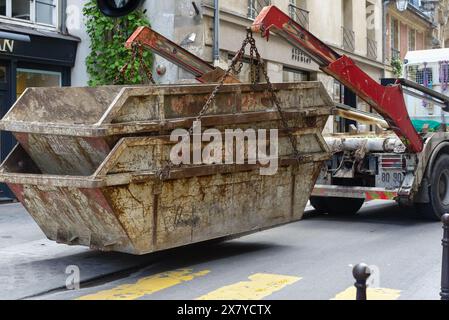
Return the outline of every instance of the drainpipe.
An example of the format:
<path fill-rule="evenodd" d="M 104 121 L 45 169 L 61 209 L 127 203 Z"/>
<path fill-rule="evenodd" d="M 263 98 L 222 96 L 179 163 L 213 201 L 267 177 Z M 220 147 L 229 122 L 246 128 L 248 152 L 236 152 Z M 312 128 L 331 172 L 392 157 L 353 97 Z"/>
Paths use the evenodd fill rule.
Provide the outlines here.
<path fill-rule="evenodd" d="M 383 30 L 382 34 L 383 40 L 383 59 L 382 57 L 383 63 L 383 78 L 386 78 L 386 70 L 387 50 L 387 34 L 386 36 L 387 30 L 387 17 L 388 5 L 390 4 L 390 0 L 384 0 L 383 3 L 383 20 L 382 24 Z"/>
<path fill-rule="evenodd" d="M 68 33 L 66 23 L 67 16 L 66 12 L 67 8 L 67 0 L 61 0 L 60 5 L 61 3 L 60 13 L 59 13 L 61 18 L 60 23 L 61 32 L 62 34 L 66 34 Z"/>
<path fill-rule="evenodd" d="M 219 66 L 220 58 L 220 37 L 219 39 L 220 33 L 220 17 L 219 0 L 214 0 L 214 39 L 213 50 L 214 66 Z"/>

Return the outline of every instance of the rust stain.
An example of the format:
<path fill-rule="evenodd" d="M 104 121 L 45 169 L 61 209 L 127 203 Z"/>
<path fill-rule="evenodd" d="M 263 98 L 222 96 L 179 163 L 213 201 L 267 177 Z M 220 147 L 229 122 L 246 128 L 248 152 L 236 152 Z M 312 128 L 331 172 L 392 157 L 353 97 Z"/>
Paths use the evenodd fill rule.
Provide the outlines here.
<path fill-rule="evenodd" d="M 158 223 L 158 214 L 159 200 L 159 196 L 158 194 L 154 194 L 153 197 L 153 218 L 152 216 L 153 222 L 153 227 L 152 236 L 153 248 L 157 248 L 157 243 Z"/>
<path fill-rule="evenodd" d="M 7 184 L 8 186 L 15 195 L 19 201 L 23 204 L 24 204 L 24 187 L 23 185 L 13 184 Z"/>
<path fill-rule="evenodd" d="M 105 197 L 101 189 L 92 189 L 80 188 L 79 191 L 87 197 L 87 198 L 92 200 L 107 212 L 112 212 L 113 214 L 113 211 L 109 203 Z"/>
<path fill-rule="evenodd" d="M 16 139 L 22 146 L 25 150 L 29 150 L 30 146 L 29 145 L 29 134 L 27 133 L 19 133 L 15 132 L 14 135 Z"/>
<path fill-rule="evenodd" d="M 82 138 L 88 145 L 92 147 L 93 150 L 97 150 L 95 151 L 108 155 L 111 150 L 111 149 L 109 145 L 105 140 L 104 138 L 99 138 L 86 137 Z"/>

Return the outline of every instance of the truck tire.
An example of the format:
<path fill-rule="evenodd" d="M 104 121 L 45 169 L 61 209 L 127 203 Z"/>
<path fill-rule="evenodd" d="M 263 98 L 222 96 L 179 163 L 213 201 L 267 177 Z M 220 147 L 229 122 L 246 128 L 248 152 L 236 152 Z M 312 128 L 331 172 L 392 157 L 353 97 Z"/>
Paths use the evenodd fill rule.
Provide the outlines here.
<path fill-rule="evenodd" d="M 331 215 L 353 215 L 357 214 L 363 205 L 365 201 L 364 199 L 354 198 L 348 198 L 326 197 L 311 197 L 310 201 L 312 206 L 319 212 L 323 213 L 327 213 Z"/>
<path fill-rule="evenodd" d="M 328 211 L 327 206 L 326 199 L 328 198 L 322 197 L 311 197 L 310 200 L 310 202 L 314 209 L 319 213 L 325 213 Z"/>
<path fill-rule="evenodd" d="M 427 219 L 436 221 L 440 221 L 442 216 L 446 213 L 449 213 L 449 155 L 443 154 L 437 158 L 430 177 L 429 198 L 431 202 L 424 204 L 416 204 L 416 208 L 421 215 Z"/>

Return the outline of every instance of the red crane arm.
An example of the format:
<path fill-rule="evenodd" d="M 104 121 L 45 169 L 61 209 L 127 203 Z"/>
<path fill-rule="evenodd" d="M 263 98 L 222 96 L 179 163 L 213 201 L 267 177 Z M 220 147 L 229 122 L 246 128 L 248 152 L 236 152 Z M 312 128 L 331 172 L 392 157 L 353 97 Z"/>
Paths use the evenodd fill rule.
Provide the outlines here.
<path fill-rule="evenodd" d="M 134 44 L 140 44 L 146 49 L 155 53 L 180 67 L 194 75 L 199 82 L 204 83 L 212 83 L 217 82 L 222 78 L 225 73 L 225 71 L 220 68 L 216 68 L 200 58 L 148 27 L 144 26 L 137 28 L 136 30 L 127 41 L 125 46 L 130 50 Z M 225 83 L 238 83 L 241 81 L 231 75 L 225 79 Z"/>
<path fill-rule="evenodd" d="M 294 46 L 299 48 L 309 54 L 314 61 L 318 63 L 322 71 L 338 80 L 371 106 L 388 122 L 390 126 L 411 152 L 420 153 L 423 149 L 423 140 L 414 127 L 409 117 L 406 106 L 403 90 L 401 85 L 395 85 L 386 87 L 381 85 L 373 79 L 356 65 L 350 58 L 345 55 L 341 56 L 307 30 L 297 23 L 290 17 L 275 6 L 269 6 L 264 8 L 254 22 L 252 28 L 254 32 L 261 32 L 264 37 L 268 40 L 270 32 L 277 34 L 285 39 Z"/>
<path fill-rule="evenodd" d="M 189 72 L 199 78 L 210 72 L 214 71 L 215 68 L 208 63 L 171 41 L 154 31 L 148 27 L 144 26 L 138 28 L 126 42 L 126 46 L 129 50 L 134 43 L 140 43 L 147 49 L 154 52 L 181 67 Z"/>

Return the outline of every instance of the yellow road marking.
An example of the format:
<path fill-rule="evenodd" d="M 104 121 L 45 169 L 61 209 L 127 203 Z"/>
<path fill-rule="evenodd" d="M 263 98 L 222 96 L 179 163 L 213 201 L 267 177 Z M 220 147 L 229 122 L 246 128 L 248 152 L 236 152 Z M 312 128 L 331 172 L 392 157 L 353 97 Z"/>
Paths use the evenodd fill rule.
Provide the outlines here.
<path fill-rule="evenodd" d="M 400 297 L 401 291 L 392 289 L 382 288 L 367 288 L 367 300 L 396 300 Z M 356 300 L 356 287 L 351 287 L 336 295 L 333 300 Z"/>
<path fill-rule="evenodd" d="M 205 295 L 198 298 L 197 300 L 260 300 L 302 279 L 298 277 L 269 274 L 255 274 L 249 277 L 249 281 L 245 281 L 220 288 Z"/>
<path fill-rule="evenodd" d="M 109 290 L 105 290 L 94 294 L 88 295 L 78 298 L 78 300 L 134 300 L 174 286 L 184 282 L 190 281 L 196 278 L 207 274 L 211 271 L 206 270 L 195 273 L 190 269 L 184 269 L 162 273 L 140 279 L 135 284 L 126 284 L 118 286 Z"/>

